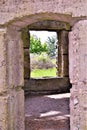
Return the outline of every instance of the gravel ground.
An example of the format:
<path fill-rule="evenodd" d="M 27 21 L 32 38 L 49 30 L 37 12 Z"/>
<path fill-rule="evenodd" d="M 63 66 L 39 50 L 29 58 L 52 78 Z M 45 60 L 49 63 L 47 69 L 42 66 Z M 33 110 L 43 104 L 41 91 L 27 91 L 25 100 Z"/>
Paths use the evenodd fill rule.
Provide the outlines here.
<path fill-rule="evenodd" d="M 69 100 L 70 94 L 68 93 L 66 94 L 58 94 L 52 95 L 36 96 L 27 96 L 25 99 L 25 122 L 26 130 L 67 130 L 71 129 L 69 127 Z"/>

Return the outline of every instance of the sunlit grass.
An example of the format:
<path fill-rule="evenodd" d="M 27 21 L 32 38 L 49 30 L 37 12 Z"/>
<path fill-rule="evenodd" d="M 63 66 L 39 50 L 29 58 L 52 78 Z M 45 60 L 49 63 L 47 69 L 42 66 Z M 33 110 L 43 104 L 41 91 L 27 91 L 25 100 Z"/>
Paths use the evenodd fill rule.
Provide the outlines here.
<path fill-rule="evenodd" d="M 31 77 L 33 78 L 46 77 L 56 77 L 56 68 L 51 68 L 47 69 L 34 69 L 31 73 Z"/>

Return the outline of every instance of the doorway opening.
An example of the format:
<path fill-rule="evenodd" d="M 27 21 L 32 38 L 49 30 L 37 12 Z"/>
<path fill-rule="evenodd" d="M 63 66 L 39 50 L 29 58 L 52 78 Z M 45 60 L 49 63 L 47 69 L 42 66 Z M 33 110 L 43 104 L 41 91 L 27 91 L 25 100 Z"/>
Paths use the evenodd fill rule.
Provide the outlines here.
<path fill-rule="evenodd" d="M 26 130 L 44 129 L 45 130 L 54 129 L 69 130 L 70 125 L 69 118 L 69 99 L 70 95 L 69 90 L 70 90 L 69 71 L 68 52 L 68 36 L 69 30 L 63 29 L 65 28 L 59 29 L 58 30 L 56 25 L 56 29 L 51 28 L 51 29 L 44 27 L 44 29 L 40 29 L 40 25 L 37 30 L 37 28 L 38 24 L 36 22 L 36 26 L 34 22 L 34 25 L 28 27 L 27 31 L 25 31 L 28 37 L 26 37 L 27 41 L 28 41 L 28 45 L 24 46 L 25 64 L 25 84 L 24 88 L 25 94 L 25 102 Z M 43 30 L 44 31 L 50 31 L 55 32 L 57 36 L 56 45 L 56 52 L 57 52 L 55 57 L 56 59 L 56 77 L 50 77 L 52 76 L 41 78 L 43 77 L 34 78 L 36 77 L 31 77 L 31 62 L 33 58 L 33 56 L 31 56 L 31 49 L 30 51 L 31 41 L 32 35 L 31 34 L 32 31 L 36 31 L 36 32 L 40 31 L 41 34 Z M 32 37 L 35 37 L 35 40 L 40 40 L 35 36 Z M 43 25 L 43 21 L 41 21 L 41 25 Z M 43 57 L 45 57 L 44 54 Z M 36 49 L 37 45 L 35 48 Z M 38 55 L 38 50 L 37 53 Z"/>

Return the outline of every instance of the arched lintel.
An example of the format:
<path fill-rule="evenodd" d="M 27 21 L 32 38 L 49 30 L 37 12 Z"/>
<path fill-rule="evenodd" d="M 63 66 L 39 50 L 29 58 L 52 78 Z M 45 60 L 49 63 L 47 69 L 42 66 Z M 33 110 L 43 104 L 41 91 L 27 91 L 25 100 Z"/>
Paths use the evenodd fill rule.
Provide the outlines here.
<path fill-rule="evenodd" d="M 17 17 L 10 21 L 4 25 L 2 26 L 10 26 L 18 30 L 20 30 L 25 27 L 38 22 L 43 21 L 53 21 L 51 20 L 56 21 L 57 21 L 65 23 L 71 26 L 80 18 L 72 18 L 72 16 L 68 14 L 53 13 L 51 12 L 46 12 L 44 13 L 37 13 L 30 15 L 28 15 L 18 18 Z"/>

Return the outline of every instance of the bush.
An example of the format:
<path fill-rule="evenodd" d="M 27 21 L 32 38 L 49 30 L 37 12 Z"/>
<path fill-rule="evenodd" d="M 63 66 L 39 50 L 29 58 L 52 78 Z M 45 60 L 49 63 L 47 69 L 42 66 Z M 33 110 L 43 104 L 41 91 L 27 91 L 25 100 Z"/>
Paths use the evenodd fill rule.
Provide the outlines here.
<path fill-rule="evenodd" d="M 31 57 L 31 69 L 43 69 L 54 68 L 55 66 L 54 62 L 53 64 L 52 62 L 46 53 L 42 53 L 39 55 L 34 55 L 32 59 Z"/>

